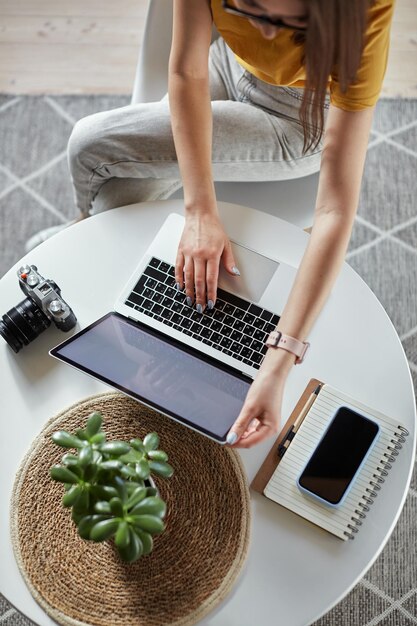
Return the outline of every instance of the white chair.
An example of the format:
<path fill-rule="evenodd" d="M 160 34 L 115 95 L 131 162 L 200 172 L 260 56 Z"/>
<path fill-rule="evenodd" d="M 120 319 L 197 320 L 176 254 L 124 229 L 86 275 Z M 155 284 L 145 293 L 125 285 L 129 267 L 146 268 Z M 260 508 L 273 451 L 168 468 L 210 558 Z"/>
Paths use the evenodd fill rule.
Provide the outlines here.
<path fill-rule="evenodd" d="M 318 173 L 305 177 L 282 181 L 262 182 L 215 182 L 217 199 L 255 208 L 277 216 L 302 228 L 310 227 L 313 222 L 314 207 L 318 181 Z M 159 101 L 167 92 L 168 64 L 172 35 L 172 1 L 162 0 L 149 0 L 142 46 L 140 50 L 131 104 Z M 123 185 L 114 178 L 103 186 L 97 198 L 97 204 L 111 205 L 123 189 L 124 197 L 131 196 L 130 202 L 134 202 L 134 189 L 140 181 L 127 178 Z M 182 189 L 173 194 L 174 198 L 182 197 Z M 213 28 L 213 39 L 219 35 Z M 105 195 L 110 196 L 110 200 L 106 201 Z M 95 211 L 104 210 L 95 206 Z"/>

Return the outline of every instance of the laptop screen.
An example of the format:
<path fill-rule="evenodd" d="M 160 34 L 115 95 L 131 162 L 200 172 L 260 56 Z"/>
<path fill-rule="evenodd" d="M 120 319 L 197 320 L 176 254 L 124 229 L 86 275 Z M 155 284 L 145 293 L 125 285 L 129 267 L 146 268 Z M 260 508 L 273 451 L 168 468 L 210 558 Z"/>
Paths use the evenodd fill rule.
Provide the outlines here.
<path fill-rule="evenodd" d="M 110 313 L 53 349 L 50 354 L 187 425 L 221 442 L 225 441 L 228 431 L 238 416 L 252 380 L 246 376 L 200 352 L 137 322 L 129 320 L 115 313 Z"/>

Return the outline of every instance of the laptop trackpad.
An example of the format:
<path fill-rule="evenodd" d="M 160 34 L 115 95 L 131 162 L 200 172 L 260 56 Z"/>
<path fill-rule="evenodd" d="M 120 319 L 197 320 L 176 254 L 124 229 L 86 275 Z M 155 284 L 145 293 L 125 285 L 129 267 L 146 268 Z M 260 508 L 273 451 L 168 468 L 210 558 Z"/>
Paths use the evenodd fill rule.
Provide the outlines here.
<path fill-rule="evenodd" d="M 239 277 L 230 276 L 225 270 L 221 262 L 220 264 L 219 281 L 219 287 L 252 302 L 259 302 L 260 299 L 279 265 L 277 261 L 271 259 L 249 249 L 241 245 L 232 242 L 232 248 L 236 264 L 241 274 Z"/>

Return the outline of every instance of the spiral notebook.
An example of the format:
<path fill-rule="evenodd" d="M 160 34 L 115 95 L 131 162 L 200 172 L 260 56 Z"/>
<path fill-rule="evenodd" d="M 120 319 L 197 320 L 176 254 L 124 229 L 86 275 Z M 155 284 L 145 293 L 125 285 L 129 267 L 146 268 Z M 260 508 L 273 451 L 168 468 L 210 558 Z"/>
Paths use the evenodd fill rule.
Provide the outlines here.
<path fill-rule="evenodd" d="M 365 405 L 328 384 L 315 379 L 311 379 L 285 426 L 250 486 L 265 496 L 343 540 L 352 539 L 365 521 L 366 515 L 383 485 L 391 467 L 406 441 L 407 429 L 397 421 Z M 335 412 L 340 406 L 347 406 L 376 421 L 380 427 L 380 435 L 358 475 L 343 504 L 334 510 L 301 494 L 296 482 L 307 460 L 315 449 Z"/>

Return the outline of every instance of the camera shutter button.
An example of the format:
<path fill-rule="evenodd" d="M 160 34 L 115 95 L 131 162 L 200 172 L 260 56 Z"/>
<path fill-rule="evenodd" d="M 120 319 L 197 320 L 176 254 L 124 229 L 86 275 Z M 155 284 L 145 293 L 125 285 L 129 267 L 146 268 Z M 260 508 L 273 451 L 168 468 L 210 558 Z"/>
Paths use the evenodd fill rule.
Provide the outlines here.
<path fill-rule="evenodd" d="M 63 311 L 64 310 L 62 306 L 60 301 L 56 300 L 53 300 L 49 305 L 49 307 L 48 307 L 51 312 L 51 313 L 55 313 L 57 314 Z"/>
<path fill-rule="evenodd" d="M 38 277 L 34 274 L 30 274 L 27 276 L 26 283 L 31 287 L 32 287 L 36 286 L 39 282 L 39 281 Z"/>

